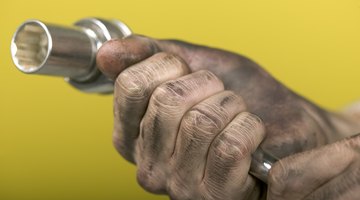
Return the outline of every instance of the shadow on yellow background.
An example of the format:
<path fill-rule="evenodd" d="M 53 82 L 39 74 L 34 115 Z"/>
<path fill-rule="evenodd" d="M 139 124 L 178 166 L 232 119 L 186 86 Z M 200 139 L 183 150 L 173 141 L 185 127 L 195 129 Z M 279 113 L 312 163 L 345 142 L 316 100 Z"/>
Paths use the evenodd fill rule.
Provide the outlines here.
<path fill-rule="evenodd" d="M 293 1 L 285 0 L 269 1 L 265 0 L 197 1 L 186 0 L 178 1 L 141 1 L 137 0 L 99 1 L 71 0 L 54 1 L 44 0 L 7 0 L 1 2 L 0 22 L 1 26 L 0 43 L 0 200 L 61 200 L 164 199 L 168 197 L 147 194 L 137 184 L 135 178 L 135 168 L 119 156 L 113 148 L 111 143 L 112 121 L 112 95 L 106 96 L 84 94 L 72 88 L 59 78 L 39 76 L 29 76 L 22 74 L 13 66 L 10 56 L 10 41 L 13 33 L 19 24 L 29 18 L 35 18 L 50 22 L 62 24 L 71 24 L 81 18 L 91 16 L 106 18 L 117 18 L 127 23 L 134 32 L 160 38 L 175 38 L 222 48 L 244 54 L 261 64 L 276 77 L 291 88 L 321 105 L 331 109 L 338 109 L 360 97 L 358 87 L 360 83 L 360 1 L 356 0 L 301 0 Z"/>

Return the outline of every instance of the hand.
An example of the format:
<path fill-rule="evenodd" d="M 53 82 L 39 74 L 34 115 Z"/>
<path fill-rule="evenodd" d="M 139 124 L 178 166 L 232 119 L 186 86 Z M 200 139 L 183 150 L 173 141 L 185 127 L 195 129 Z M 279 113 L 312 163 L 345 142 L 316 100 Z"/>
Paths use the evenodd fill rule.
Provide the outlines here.
<path fill-rule="evenodd" d="M 269 181 L 268 200 L 283 200 L 287 199 L 296 200 L 308 200 L 312 199 L 321 200 L 334 200 L 343 199 L 354 200 L 360 198 L 360 133 L 356 136 L 345 139 L 338 142 L 315 149 L 290 156 L 279 161 L 274 165 L 270 172 Z"/>
<path fill-rule="evenodd" d="M 352 133 L 360 127 L 353 121 L 325 111 L 295 94 L 277 81 L 255 63 L 242 56 L 221 50 L 175 41 L 161 41 L 135 35 L 123 40 L 113 40 L 105 44 L 99 51 L 97 58 L 98 65 L 105 74 L 116 80 L 115 97 L 115 116 L 114 143 L 119 152 L 127 159 L 139 165 L 138 175 L 139 181 L 144 187 L 153 192 L 164 192 L 168 189 L 163 185 L 167 178 L 171 180 L 167 173 L 162 174 L 164 166 L 154 167 L 159 164 L 153 155 L 162 156 L 170 153 L 172 149 L 187 153 L 185 161 L 181 162 L 187 175 L 182 177 L 198 180 L 192 171 L 201 172 L 201 166 L 205 165 L 207 159 L 197 159 L 196 153 L 187 149 L 187 145 L 177 145 L 183 134 L 181 130 L 184 124 L 180 119 L 187 119 L 186 110 L 222 91 L 223 87 L 234 92 L 237 96 L 241 96 L 247 106 L 247 110 L 259 116 L 263 120 L 266 130 L 267 136 L 262 144 L 262 148 L 279 158 L 310 149 L 329 143 L 345 136 L 337 133 Z M 214 143 L 208 140 L 215 140 L 216 130 L 208 137 L 203 131 L 188 129 L 196 134 L 204 136 L 194 138 L 197 142 L 195 146 L 200 149 L 205 149 Z M 245 143 L 240 143 L 225 142 L 231 148 L 247 148 L 247 154 L 258 145 L 259 139 L 249 146 Z M 207 106 L 207 116 L 219 112 L 213 109 L 216 105 Z M 234 181 L 231 187 L 230 183 L 221 185 L 230 188 L 235 188 L 240 183 Z M 194 156 L 200 164 L 192 165 L 190 159 Z M 251 191 L 246 189 L 246 184 L 241 184 L 240 191 Z M 185 66 L 185 62 L 193 73 L 183 78 L 189 71 Z M 218 182 L 222 183 L 227 176 L 218 177 Z M 145 159 L 151 165 L 141 165 Z M 244 175 L 244 171 L 238 170 L 239 176 Z M 189 184 L 186 181 L 179 185 L 185 186 Z M 262 188 L 261 184 L 256 184 L 255 188 Z M 205 81 L 205 76 L 214 77 Z M 209 71 L 213 72 L 219 79 L 215 78 Z M 250 175 L 252 186 L 255 181 Z M 248 192 L 244 192 L 239 194 L 247 196 Z M 167 54 L 156 54 L 159 52 L 167 52 Z M 175 57 L 168 55 L 176 55 L 182 59 Z M 214 173 L 222 171 L 218 168 Z M 193 124 L 198 122 L 193 118 Z M 203 71 L 197 72 L 202 69 L 209 70 Z M 222 121 L 223 124 L 231 123 Z M 181 156 L 175 153 L 171 155 Z M 245 111 L 240 109 L 236 112 Z M 174 106 L 176 111 L 172 110 Z M 255 196 L 259 195 L 258 191 Z"/>
<path fill-rule="evenodd" d="M 117 78 L 115 86 L 115 119 L 119 121 L 115 123 L 114 139 L 115 145 L 123 156 L 136 163 L 138 167 L 137 178 L 141 186 L 153 193 L 167 193 L 173 199 L 199 199 L 203 197 L 207 199 L 233 199 L 260 195 L 260 190 L 256 188 L 256 180 L 248 175 L 250 164 L 251 156 L 264 137 L 264 129 L 259 118 L 245 111 L 245 105 L 242 98 L 229 91 L 224 91 L 223 83 L 211 72 L 203 70 L 186 75 L 189 71 L 187 65 L 178 57 L 164 53 L 158 53 L 124 70 Z M 134 147 L 129 147 L 129 142 Z"/>

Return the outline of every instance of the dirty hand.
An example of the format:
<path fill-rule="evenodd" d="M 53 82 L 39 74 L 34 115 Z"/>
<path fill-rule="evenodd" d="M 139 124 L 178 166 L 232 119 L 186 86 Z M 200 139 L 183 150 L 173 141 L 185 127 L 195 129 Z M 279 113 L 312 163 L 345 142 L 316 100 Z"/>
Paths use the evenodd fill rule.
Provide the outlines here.
<path fill-rule="evenodd" d="M 336 200 L 340 199 L 353 200 L 360 198 L 360 133 L 358 135 L 315 149 L 296 154 L 285 158 L 277 162 L 270 171 L 269 181 L 268 200 L 309 200 L 313 199 L 320 200 Z"/>
<path fill-rule="evenodd" d="M 115 80 L 114 109 L 115 116 L 114 133 L 114 144 L 122 156 L 138 166 L 138 181 L 147 190 L 157 193 L 168 193 L 172 199 L 258 199 L 263 193 L 263 186 L 248 174 L 251 153 L 257 148 L 264 136 L 264 130 L 261 122 L 253 113 L 260 117 L 264 123 L 267 136 L 262 143 L 262 148 L 279 158 L 324 145 L 344 137 L 341 133 L 351 133 L 358 128 L 354 122 L 325 111 L 295 94 L 277 81 L 255 63 L 245 57 L 225 51 L 176 41 L 164 40 L 156 40 L 134 35 L 122 40 L 113 40 L 103 45 L 97 56 L 98 65 L 105 75 Z"/>

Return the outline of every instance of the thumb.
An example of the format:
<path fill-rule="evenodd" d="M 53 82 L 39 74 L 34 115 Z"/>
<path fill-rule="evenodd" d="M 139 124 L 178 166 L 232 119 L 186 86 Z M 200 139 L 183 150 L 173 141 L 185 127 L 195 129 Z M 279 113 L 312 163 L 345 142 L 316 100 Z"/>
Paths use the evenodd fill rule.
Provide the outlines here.
<path fill-rule="evenodd" d="M 174 54 L 174 51 L 179 56 L 186 62 L 188 57 L 187 55 L 190 51 L 179 45 L 175 43 L 169 42 L 164 42 L 146 37 L 137 35 L 132 35 L 124 39 L 115 39 L 108 41 L 102 45 L 97 54 L 96 62 L 99 68 L 105 75 L 114 80 L 124 69 L 149 57 L 159 52 L 166 52 Z"/>
<path fill-rule="evenodd" d="M 165 52 L 179 56 L 187 63 L 191 71 L 195 71 L 203 69 L 209 70 L 220 77 L 225 72 L 227 68 L 230 68 L 236 65 L 236 63 L 247 62 L 245 58 L 229 52 L 221 50 L 188 43 L 176 40 L 157 40 L 138 35 L 132 35 L 124 39 L 115 39 L 108 41 L 102 45 L 97 54 L 97 64 L 100 70 L 107 76 L 112 79 L 115 79 L 124 69 L 149 57 L 159 52 Z"/>

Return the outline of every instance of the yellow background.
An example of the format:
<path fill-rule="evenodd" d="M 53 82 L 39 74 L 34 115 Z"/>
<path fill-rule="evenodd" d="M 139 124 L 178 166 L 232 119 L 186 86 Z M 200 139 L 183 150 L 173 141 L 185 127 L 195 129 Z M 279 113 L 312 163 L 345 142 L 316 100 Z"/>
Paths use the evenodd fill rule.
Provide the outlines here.
<path fill-rule="evenodd" d="M 28 18 L 35 18 L 54 23 L 71 24 L 82 17 L 95 16 L 106 18 L 117 18 L 127 23 L 134 32 L 160 38 L 176 38 L 226 49 L 247 55 L 261 64 L 276 77 L 296 91 L 323 106 L 332 109 L 338 109 L 360 97 L 358 87 L 360 83 L 360 0 L 247 0 L 215 1 L 207 0 L 155 1 L 124 0 L 108 1 L 64 0 L 60 1 L 38 0 L 1 0 L 0 5 L 0 178 L 0 200 L 70 200 L 155 199 L 168 199 L 144 192 L 137 184 L 135 178 L 135 167 L 124 161 L 114 150 L 111 143 L 112 121 L 112 96 L 87 95 L 79 92 L 69 86 L 59 78 L 39 76 L 27 76 L 16 70 L 11 61 L 9 48 L 12 35 L 18 25 Z"/>

